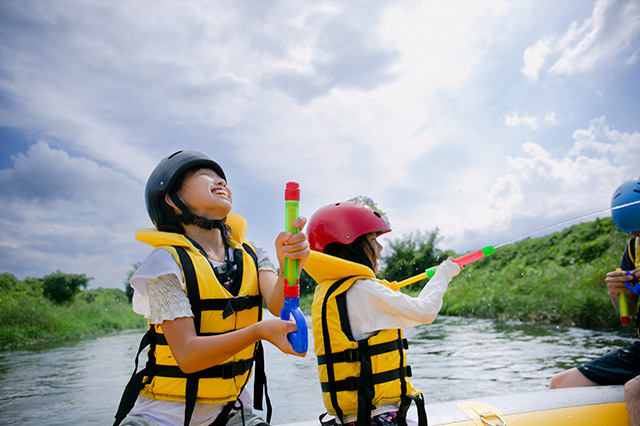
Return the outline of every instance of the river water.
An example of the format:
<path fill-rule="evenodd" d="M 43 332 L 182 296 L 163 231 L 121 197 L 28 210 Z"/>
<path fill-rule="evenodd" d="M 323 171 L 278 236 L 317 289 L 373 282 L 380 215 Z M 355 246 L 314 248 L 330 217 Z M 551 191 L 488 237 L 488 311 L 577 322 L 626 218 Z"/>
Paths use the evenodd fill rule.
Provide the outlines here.
<path fill-rule="evenodd" d="M 424 393 L 426 403 L 546 389 L 553 374 L 628 344 L 635 339 L 631 328 L 607 332 L 560 326 L 537 325 L 440 316 L 434 324 L 420 326 L 404 331 L 410 343 L 408 359 L 413 371 L 412 383 Z M 133 370 L 133 360 L 142 332 L 135 331 L 63 345 L 0 352 L 0 425 L 60 425 L 111 424 L 124 386 Z M 269 391 L 274 410 L 272 425 L 314 419 L 324 411 L 316 371 L 316 363 L 310 336 L 310 353 L 304 358 L 284 355 L 269 343 L 265 344 Z"/>

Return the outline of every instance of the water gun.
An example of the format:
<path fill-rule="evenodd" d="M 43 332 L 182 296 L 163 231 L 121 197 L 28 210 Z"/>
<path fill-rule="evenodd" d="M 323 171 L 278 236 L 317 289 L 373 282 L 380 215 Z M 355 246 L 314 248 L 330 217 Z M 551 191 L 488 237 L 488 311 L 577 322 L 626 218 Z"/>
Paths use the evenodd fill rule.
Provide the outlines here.
<path fill-rule="evenodd" d="M 627 301 L 625 292 L 618 293 L 618 299 L 620 320 L 622 325 L 629 325 L 629 315 Z M 638 295 L 640 292 L 640 282 L 633 285 L 629 284 L 628 281 L 624 283 L 626 287 L 630 289 L 634 294 Z M 629 271 L 624 271 L 627 276 L 636 277 Z M 615 271 L 622 271 L 619 267 Z"/>
<path fill-rule="evenodd" d="M 306 321 L 299 304 L 299 261 L 296 259 L 290 259 L 285 257 L 284 270 L 285 270 L 284 281 L 284 305 L 280 314 L 281 319 L 285 320 L 289 320 L 292 314 L 297 326 L 297 331 L 289 333 L 287 337 L 293 348 L 298 353 L 306 353 L 308 348 L 308 332 Z M 297 233 L 299 229 L 293 227 L 292 223 L 299 215 L 299 204 L 300 194 L 298 182 L 287 182 L 285 192 L 285 231 L 293 234 Z"/>
<path fill-rule="evenodd" d="M 495 252 L 495 247 L 491 246 L 486 246 L 480 249 L 457 258 L 452 260 L 462 268 L 466 264 L 470 263 L 492 254 Z M 424 272 L 400 282 L 396 283 L 395 288 L 398 289 L 427 278 L 428 279 L 432 278 L 436 271 L 437 265 L 429 268 Z"/>

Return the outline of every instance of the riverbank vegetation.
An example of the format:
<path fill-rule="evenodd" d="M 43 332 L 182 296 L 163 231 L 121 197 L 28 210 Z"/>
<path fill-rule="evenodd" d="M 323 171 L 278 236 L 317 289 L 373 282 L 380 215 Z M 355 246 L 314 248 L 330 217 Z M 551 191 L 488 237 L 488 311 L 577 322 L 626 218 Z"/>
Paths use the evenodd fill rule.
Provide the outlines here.
<path fill-rule="evenodd" d="M 451 283 L 445 295 L 441 314 L 446 315 L 569 325 L 590 328 L 620 328 L 618 317 L 606 293 L 604 275 L 617 267 L 628 236 L 618 231 L 611 219 L 607 218 L 573 226 L 544 237 L 526 240 L 498 248 L 493 255 L 468 265 Z M 86 290 L 88 280 L 85 276 L 56 272 L 41 279 L 28 278 L 21 282 L 9 273 L 0 274 L 0 348 L 91 337 L 114 331 L 145 327 L 145 319 L 132 311 L 130 302 L 131 288 Z M 388 242 L 387 254 L 382 260 L 383 269 L 378 276 L 389 281 L 400 281 L 418 274 L 452 256 L 456 257 L 461 254 L 438 248 L 439 239 L 437 231 L 416 233 Z M 309 313 L 315 283 L 304 272 L 301 281 L 301 307 Z M 425 284 L 423 280 L 401 290 L 409 294 L 417 295 Z"/>
<path fill-rule="evenodd" d="M 88 279 L 82 275 L 68 274 L 56 272 L 42 279 L 27 278 L 22 282 L 10 273 L 0 274 L 0 348 L 5 348 L 54 342 L 98 336 L 114 331 L 144 327 L 146 323 L 142 317 L 133 312 L 128 298 L 123 290 L 102 288 L 90 290 L 85 290 Z"/>
<path fill-rule="evenodd" d="M 570 227 L 556 233 L 536 239 L 528 239 L 496 249 L 493 255 L 466 266 L 459 276 L 455 277 L 445 295 L 441 313 L 445 315 L 490 318 L 570 325 L 588 328 L 603 328 L 620 327 L 620 322 L 607 294 L 604 280 L 605 274 L 617 267 L 629 235 L 619 232 L 610 217 Z M 424 268 L 437 264 L 453 253 L 438 250 L 435 245 L 438 233 L 432 233 L 426 241 L 397 241 L 391 244 L 391 254 L 384 259 L 387 265 L 382 275 L 389 280 L 400 280 L 420 272 Z M 421 282 L 410 286 L 408 293 L 417 294 L 425 283 Z M 422 258 L 429 258 L 427 262 L 420 264 Z"/>

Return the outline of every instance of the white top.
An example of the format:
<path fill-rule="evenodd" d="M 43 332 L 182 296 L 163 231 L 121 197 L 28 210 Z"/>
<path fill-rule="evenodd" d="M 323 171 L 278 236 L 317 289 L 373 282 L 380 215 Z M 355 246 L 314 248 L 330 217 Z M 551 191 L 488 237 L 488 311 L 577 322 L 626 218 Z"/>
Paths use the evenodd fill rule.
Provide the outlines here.
<path fill-rule="evenodd" d="M 391 289 L 376 281 L 367 279 L 358 280 L 347 290 L 346 297 L 349 321 L 354 339 L 359 340 L 367 337 L 378 330 L 387 329 L 403 329 L 431 323 L 435 320 L 443 302 L 443 297 L 452 278 L 458 274 L 461 270 L 458 264 L 448 259 L 438 267 L 434 275 L 423 288 L 416 298 Z"/>
<path fill-rule="evenodd" d="M 133 310 L 147 318 L 150 324 L 160 324 L 166 320 L 173 320 L 180 317 L 193 317 L 189 301 L 185 291 L 185 285 L 182 280 L 182 273 L 179 265 L 168 251 L 161 248 L 153 251 L 139 267 L 131 278 L 130 283 L 134 290 L 133 303 Z M 183 425 L 185 405 L 181 402 L 149 399 L 138 395 L 135 405 L 129 414 L 142 417 L 154 421 L 160 426 Z M 225 404 L 210 404 L 196 403 L 190 424 L 198 426 L 210 425 L 215 419 Z M 265 250 L 254 245 L 258 259 L 258 269 L 276 271 Z M 250 395 L 245 388 L 239 397 L 245 407 L 250 407 L 252 403 Z"/>

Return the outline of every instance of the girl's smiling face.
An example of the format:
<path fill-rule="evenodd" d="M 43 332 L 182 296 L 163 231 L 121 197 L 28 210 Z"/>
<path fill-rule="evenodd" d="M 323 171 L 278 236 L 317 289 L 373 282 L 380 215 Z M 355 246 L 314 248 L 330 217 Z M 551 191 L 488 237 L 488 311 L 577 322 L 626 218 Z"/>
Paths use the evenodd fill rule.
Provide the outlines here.
<path fill-rule="evenodd" d="M 230 213 L 232 205 L 232 193 L 225 180 L 211 169 L 203 168 L 186 172 L 183 183 L 178 193 L 179 196 L 193 213 L 211 219 L 223 219 Z"/>

